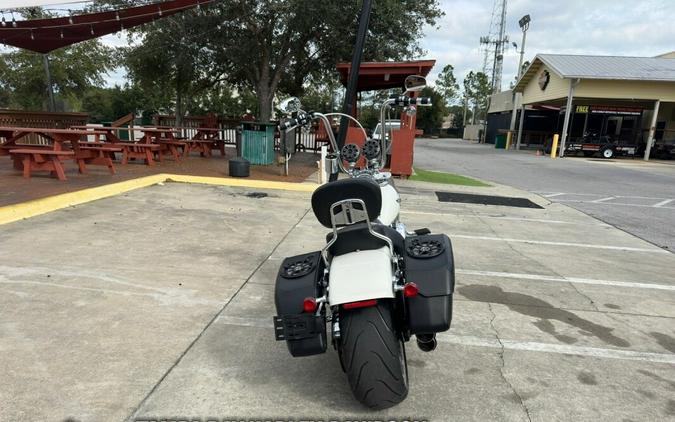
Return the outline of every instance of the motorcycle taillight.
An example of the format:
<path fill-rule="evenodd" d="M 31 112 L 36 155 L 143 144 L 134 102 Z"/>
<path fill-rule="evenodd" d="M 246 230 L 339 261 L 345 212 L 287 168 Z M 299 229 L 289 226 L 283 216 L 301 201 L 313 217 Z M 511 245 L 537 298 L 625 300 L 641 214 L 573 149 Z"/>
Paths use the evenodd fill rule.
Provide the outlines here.
<path fill-rule="evenodd" d="M 342 305 L 343 309 L 354 309 L 368 307 L 376 306 L 377 305 L 377 301 L 376 299 L 372 299 L 370 300 L 360 301 L 348 303 L 346 303 Z"/>

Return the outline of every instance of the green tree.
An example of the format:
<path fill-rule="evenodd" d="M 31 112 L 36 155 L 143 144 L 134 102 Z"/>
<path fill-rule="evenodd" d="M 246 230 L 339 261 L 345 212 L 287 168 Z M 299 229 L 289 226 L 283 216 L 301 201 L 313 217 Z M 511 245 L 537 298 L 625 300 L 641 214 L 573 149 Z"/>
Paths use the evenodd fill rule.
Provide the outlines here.
<path fill-rule="evenodd" d="M 248 88 L 256 94 L 258 101 L 258 120 L 268 121 L 271 117 L 273 100 L 277 92 L 300 96 L 309 77 L 318 77 L 333 69 L 337 61 L 350 60 L 355 37 L 356 21 L 360 8 L 359 2 L 325 2 L 313 0 L 231 0 L 173 17 L 157 20 L 155 24 L 138 27 L 132 36 L 141 38 L 139 44 L 125 50 L 127 67 L 133 80 L 144 86 L 153 86 L 157 89 L 169 89 L 173 92 L 177 114 L 182 112 L 200 90 L 209 89 L 222 80 L 238 88 Z M 396 0 L 380 0 L 375 3 L 371 17 L 367 44 L 364 51 L 364 60 L 380 60 L 409 58 L 421 53 L 418 41 L 426 24 L 433 24 L 441 14 L 437 0 L 404 1 Z M 109 1 L 104 3 L 129 3 L 122 1 Z"/>
<path fill-rule="evenodd" d="M 259 119 L 265 121 L 270 118 L 272 101 L 281 85 L 287 93 L 294 94 L 301 90 L 308 76 L 316 75 L 333 69 L 337 61 L 350 60 L 355 37 L 356 21 L 360 8 L 359 2 L 318 2 L 314 0 L 240 0 L 224 2 L 220 5 L 223 21 L 223 44 L 229 52 L 224 57 L 231 75 L 247 84 L 255 91 L 259 101 Z M 382 0 L 375 3 L 369 26 L 369 36 L 364 52 L 364 60 L 402 59 L 420 53 L 418 42 L 424 24 L 435 24 L 435 19 L 441 14 L 436 0 L 428 0 L 413 2 L 394 0 Z"/>
<path fill-rule="evenodd" d="M 102 85 L 104 81 L 103 77 L 111 62 L 109 49 L 103 46 L 97 41 L 87 41 L 73 46 L 56 50 L 49 55 L 52 84 L 55 96 L 59 103 L 66 101 L 72 105 L 78 103 L 82 94 L 90 87 Z M 5 93 L 4 97 L 8 104 L 0 104 L 1 106 L 35 110 L 45 108 L 48 103 L 48 87 L 42 55 L 24 50 L 14 50 L 0 55 L 0 85 Z M 74 108 L 63 106 L 60 108 Z"/>
<path fill-rule="evenodd" d="M 478 119 L 482 119 L 486 116 L 489 97 L 492 91 L 491 85 L 486 74 L 479 72 L 470 71 L 463 82 L 464 91 L 470 107 L 474 110 L 475 116 Z"/>
<path fill-rule="evenodd" d="M 443 68 L 436 81 L 436 87 L 438 91 L 442 96 L 446 105 L 451 105 L 457 98 L 459 90 L 459 86 L 453 72 L 454 72 L 454 67 L 449 64 Z"/>
<path fill-rule="evenodd" d="M 160 110 L 152 106 L 158 101 L 145 96 L 142 90 L 135 86 L 127 84 L 124 87 L 116 86 L 109 88 L 94 87 L 89 89 L 82 95 L 81 110 L 88 112 L 90 119 L 94 122 L 109 122 L 117 119 L 130 113 L 137 115 L 151 115 Z"/>
<path fill-rule="evenodd" d="M 132 46 L 121 49 L 130 81 L 149 96 L 164 100 L 164 105 L 173 109 L 179 126 L 187 110 L 194 109 L 195 103 L 201 94 L 224 81 L 224 70 L 214 65 L 217 53 L 209 44 L 208 31 L 215 32 L 217 18 L 211 10 L 185 12 L 181 15 L 157 20 L 156 22 L 137 27 L 129 33 L 130 43 L 135 40 Z"/>
<path fill-rule="evenodd" d="M 53 51 L 49 55 L 52 84 L 56 100 L 61 109 L 77 109 L 86 90 L 103 84 L 106 71 L 112 65 L 111 50 L 96 40 L 91 40 Z M 0 54 L 0 107 L 6 107 L 36 110 L 48 108 L 48 86 L 44 66 L 43 55 L 25 50 L 12 48 L 9 52 Z M 51 16 L 40 8 L 24 9 L 22 13 L 27 20 Z"/>
<path fill-rule="evenodd" d="M 425 134 L 439 134 L 444 119 L 448 113 L 444 100 L 444 96 L 437 90 L 431 87 L 426 87 L 421 91 L 420 96 L 423 97 L 430 97 L 433 105 L 432 107 L 417 107 L 417 121 L 416 126 L 424 131 Z"/>
<path fill-rule="evenodd" d="M 310 77 L 308 81 L 302 86 L 302 90 L 300 94 L 300 98 L 303 106 L 303 109 L 325 113 L 334 111 L 336 94 L 340 86 L 336 73 L 327 72 L 326 75 L 318 77 Z"/>

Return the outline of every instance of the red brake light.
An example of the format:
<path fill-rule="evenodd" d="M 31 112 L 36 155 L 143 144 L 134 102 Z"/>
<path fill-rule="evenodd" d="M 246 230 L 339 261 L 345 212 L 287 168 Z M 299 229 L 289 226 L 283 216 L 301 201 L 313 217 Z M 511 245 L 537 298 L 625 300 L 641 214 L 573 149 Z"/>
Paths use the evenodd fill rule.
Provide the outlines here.
<path fill-rule="evenodd" d="M 368 300 L 355 302 L 347 303 L 346 303 L 341 306 L 345 309 L 354 309 L 367 307 L 376 306 L 377 304 L 377 300 L 375 299 L 371 299 L 373 300 Z"/>
<path fill-rule="evenodd" d="M 417 296 L 419 292 L 419 288 L 416 284 L 412 282 L 409 282 L 404 285 L 403 291 L 404 297 L 409 298 Z"/>
<path fill-rule="evenodd" d="M 306 313 L 313 313 L 317 310 L 318 306 L 315 298 L 309 297 L 308 297 L 304 299 L 303 304 L 303 311 Z"/>

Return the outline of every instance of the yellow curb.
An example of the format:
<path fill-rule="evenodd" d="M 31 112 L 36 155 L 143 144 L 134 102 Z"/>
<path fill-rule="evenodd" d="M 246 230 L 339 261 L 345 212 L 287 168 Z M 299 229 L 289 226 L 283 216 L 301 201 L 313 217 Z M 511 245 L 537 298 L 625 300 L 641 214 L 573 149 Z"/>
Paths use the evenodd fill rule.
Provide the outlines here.
<path fill-rule="evenodd" d="M 171 182 L 175 182 L 201 184 L 224 186 L 282 190 L 304 192 L 313 192 L 319 185 L 311 183 L 295 183 L 257 180 L 226 178 L 210 177 L 185 175 L 165 174 L 166 178 L 165 180 Z"/>
<path fill-rule="evenodd" d="M 319 186 L 314 184 L 279 182 L 256 180 L 194 176 L 169 174 L 158 174 L 106 185 L 29 201 L 22 203 L 0 207 L 0 225 L 48 213 L 57 210 L 109 197 L 164 182 L 175 182 L 264 189 L 285 190 L 303 192 L 312 192 Z"/>

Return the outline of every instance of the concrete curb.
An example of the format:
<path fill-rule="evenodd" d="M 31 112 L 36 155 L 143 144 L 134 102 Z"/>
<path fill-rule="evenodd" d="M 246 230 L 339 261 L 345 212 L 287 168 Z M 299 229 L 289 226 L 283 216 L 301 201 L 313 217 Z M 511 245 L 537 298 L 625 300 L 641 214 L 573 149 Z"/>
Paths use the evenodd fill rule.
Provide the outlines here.
<path fill-rule="evenodd" d="M 72 206 L 78 205 L 105 198 L 114 196 L 134 190 L 165 182 L 186 183 L 264 189 L 283 190 L 301 192 L 313 192 L 318 186 L 317 184 L 280 182 L 256 180 L 195 176 L 164 173 L 130 180 L 53 196 L 16 204 L 0 207 L 0 225 L 22 220 Z"/>

